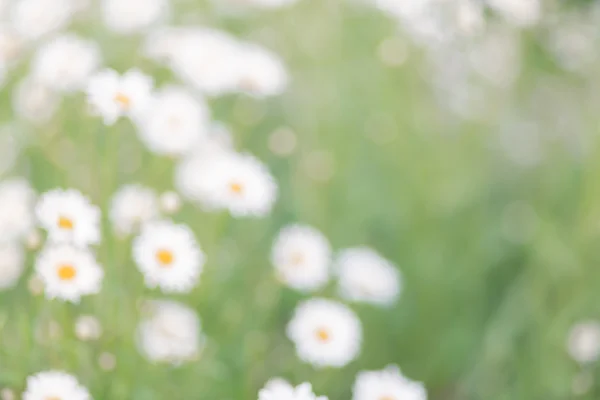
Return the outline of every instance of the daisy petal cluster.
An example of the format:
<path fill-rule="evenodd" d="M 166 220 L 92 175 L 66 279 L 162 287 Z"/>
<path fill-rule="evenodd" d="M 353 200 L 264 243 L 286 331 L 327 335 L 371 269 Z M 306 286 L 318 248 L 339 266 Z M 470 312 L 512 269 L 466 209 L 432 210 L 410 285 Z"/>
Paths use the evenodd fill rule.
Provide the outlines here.
<path fill-rule="evenodd" d="M 338 256 L 336 261 L 339 280 L 339 291 L 342 297 L 350 301 L 365 302 L 384 306 L 388 306 L 394 303 L 398 297 L 401 289 L 401 279 L 398 270 L 395 266 L 371 249 L 362 247 L 343 250 Z"/>
<path fill-rule="evenodd" d="M 155 95 L 144 115 L 137 119 L 138 131 L 138 136 L 148 149 L 157 154 L 173 156 L 182 155 L 199 146 L 207 134 L 210 128 L 210 113 L 208 107 L 200 97 L 194 95 L 184 87 L 171 85 L 163 88 Z"/>
<path fill-rule="evenodd" d="M 287 326 L 287 335 L 294 343 L 298 357 L 305 362 L 309 363 L 316 367 L 343 367 L 357 357 L 360 351 L 362 339 L 362 325 L 355 313 L 349 307 L 337 302 L 320 298 L 312 298 L 301 303 L 297 306 L 293 316 Z"/>
<path fill-rule="evenodd" d="M 144 225 L 139 236 L 133 241 L 133 257 L 138 268 L 144 276 L 144 280 L 149 287 L 158 287 L 165 293 L 189 292 L 198 284 L 205 260 L 204 254 L 201 250 L 192 231 L 186 225 L 178 225 L 168 221 L 155 221 Z"/>
<path fill-rule="evenodd" d="M 71 242 L 78 246 L 84 246 L 98 244 L 100 241 L 100 211 L 98 207 L 94 205 L 80 192 L 74 189 L 55 189 L 42 194 L 36 207 L 36 212 L 37 218 L 42 227 L 48 232 L 48 237 L 51 242 Z"/>
<path fill-rule="evenodd" d="M 399 369 L 396 365 L 391 365 L 380 371 L 363 371 L 358 374 L 353 387 L 353 395 L 352 400 L 377 400 L 388 399 L 411 400 L 427 400 L 427 393 L 423 383 L 412 381 L 401 374 Z"/>
<path fill-rule="evenodd" d="M 88 101 L 94 112 L 102 116 L 105 124 L 110 125 L 114 124 L 120 117 L 127 116 L 131 118 L 135 118 L 142 115 L 147 109 L 152 99 L 153 79 L 147 75 L 136 69 L 129 70 L 121 76 L 115 71 L 111 69 L 106 69 L 98 72 L 90 78 L 86 89 Z"/>
<path fill-rule="evenodd" d="M 86 388 L 79 383 L 77 379 L 73 376 L 61 371 L 46 371 L 31 376 L 27 378 L 27 386 L 25 391 L 22 395 L 22 400 L 39 400 L 58 399 L 81 400 L 91 400 L 92 398 Z"/>
<path fill-rule="evenodd" d="M 251 7 L 255 8 L 268 9 L 274 9 L 289 6 L 294 4 L 299 0 L 225 0 L 223 1 L 213 0 L 216 6 L 229 7 L 236 10 L 240 7 L 247 8 Z"/>
<path fill-rule="evenodd" d="M 46 246 L 38 256 L 35 263 L 36 274 L 44 281 L 46 296 L 51 299 L 56 298 L 76 303 L 80 301 L 81 296 L 99 293 L 104 273 L 102 269 L 97 263 L 93 254 L 87 249 L 78 248 L 68 244 Z"/>
<path fill-rule="evenodd" d="M 573 326 L 570 331 L 567 342 L 567 350 L 572 359 L 582 364 L 592 363 L 600 358 L 600 322 L 591 320 L 580 322 Z"/>
<path fill-rule="evenodd" d="M 258 97 L 280 95 L 288 85 L 288 74 L 283 62 L 272 52 L 258 45 L 242 42 L 224 32 L 212 29 L 187 27 L 185 28 L 163 28 L 147 37 L 146 54 L 157 61 L 166 63 L 180 79 L 196 88 L 201 92 L 209 96 L 217 96 L 237 92 L 243 92 Z"/>
<path fill-rule="evenodd" d="M 0 290 L 10 289 L 16 285 L 24 270 L 25 256 L 23 245 L 35 228 L 35 217 L 34 213 L 35 193 L 27 181 L 21 178 L 11 178 L 0 183 Z"/>
<path fill-rule="evenodd" d="M 176 173 L 176 186 L 183 195 L 206 210 L 228 210 L 234 217 L 262 217 L 269 214 L 277 197 L 277 185 L 267 168 L 257 159 L 251 155 L 229 151 L 221 151 L 211 156 L 193 154 L 179 164 Z"/>
<path fill-rule="evenodd" d="M 35 211 L 39 224 L 47 231 L 47 243 L 35 260 L 35 272 L 44 284 L 46 296 L 51 299 L 55 298 L 75 303 L 79 302 L 81 297 L 99 293 L 104 275 L 102 267 L 98 264 L 94 252 L 87 246 L 99 244 L 101 239 L 100 226 L 100 211 L 98 207 L 92 204 L 89 199 L 80 192 L 74 189 L 55 189 L 41 194 L 36 206 Z"/>
<path fill-rule="evenodd" d="M 329 265 L 331 261 L 331 250 L 328 240 L 324 235 L 314 228 L 302 225 L 290 225 L 281 230 L 273 245 L 271 256 L 271 261 L 278 277 L 283 283 L 292 288 L 303 291 L 312 291 L 323 287 L 329 279 Z"/>
<path fill-rule="evenodd" d="M 261 389 L 258 394 L 258 400 L 328 400 L 327 396 L 316 396 L 313 392 L 311 383 L 306 382 L 295 387 L 294 387 L 284 380 L 280 379 L 273 379 L 266 383 L 264 388 Z"/>
<path fill-rule="evenodd" d="M 14 286 L 22 275 L 24 269 L 25 253 L 21 245 L 15 242 L 9 242 L 5 243 L 0 243 L 0 290 L 8 289 Z"/>
<path fill-rule="evenodd" d="M 177 302 L 164 300 L 150 300 L 145 305 L 146 316 L 140 321 L 137 330 L 137 343 L 143 355 L 152 362 L 164 362 L 176 364 L 191 360 L 198 356 L 202 348 L 203 340 L 199 318 L 191 308 Z"/>
<path fill-rule="evenodd" d="M 112 197 L 109 213 L 109 218 L 115 232 L 120 236 L 126 236 L 138 231 L 141 226 L 146 223 L 157 218 L 159 214 L 158 196 L 154 190 L 139 184 L 129 184 L 121 187 Z"/>
<path fill-rule="evenodd" d="M 101 57 L 98 45 L 93 41 L 81 38 L 74 34 L 67 33 L 53 38 L 39 48 L 32 62 L 31 76 L 38 83 L 52 90 L 70 92 L 83 89 L 92 73 L 99 67 Z"/>
<path fill-rule="evenodd" d="M 35 216 L 33 211 L 36 198 L 34 191 L 25 179 L 17 178 L 6 180 L 0 183 L 0 242 L 21 241 L 36 226 Z"/>
<path fill-rule="evenodd" d="M 66 27 L 70 22 L 77 9 L 75 0 L 22 0 L 15 1 L 10 11 L 10 18 L 13 30 L 27 40 L 37 40 L 44 36 L 60 30 Z"/>
<path fill-rule="evenodd" d="M 102 12 L 102 17 L 105 24 L 108 29 L 120 35 L 126 35 L 141 32 L 162 21 L 168 17 L 170 6 L 169 0 L 101 0 Z"/>

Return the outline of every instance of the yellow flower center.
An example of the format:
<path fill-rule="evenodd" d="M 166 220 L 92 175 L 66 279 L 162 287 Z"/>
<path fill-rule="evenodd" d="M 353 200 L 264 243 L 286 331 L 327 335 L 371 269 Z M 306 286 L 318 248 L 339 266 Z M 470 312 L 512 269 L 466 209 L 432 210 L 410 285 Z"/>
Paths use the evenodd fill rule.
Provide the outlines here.
<path fill-rule="evenodd" d="M 381 397 L 380 396 L 379 400 L 395 400 L 392 396 L 386 395 L 385 395 Z"/>
<path fill-rule="evenodd" d="M 161 249 L 156 252 L 156 258 L 159 263 L 164 267 L 168 267 L 173 263 L 174 257 L 173 253 L 169 250 Z"/>
<path fill-rule="evenodd" d="M 245 77 L 239 81 L 239 85 L 241 89 L 250 92 L 258 91 L 258 89 L 259 89 L 257 84 L 254 80 L 249 77 Z"/>
<path fill-rule="evenodd" d="M 320 328 L 316 331 L 316 335 L 319 341 L 324 343 L 329 341 L 331 337 L 331 336 L 328 330 L 324 328 Z"/>
<path fill-rule="evenodd" d="M 244 190 L 243 185 L 237 182 L 233 182 L 229 184 L 229 188 L 231 191 L 232 192 L 237 195 L 241 195 L 243 192 Z"/>
<path fill-rule="evenodd" d="M 57 273 L 59 278 L 64 281 L 69 281 L 73 279 L 76 275 L 76 270 L 72 265 L 68 264 L 63 264 L 58 267 L 58 269 Z"/>
<path fill-rule="evenodd" d="M 60 398 L 55 396 L 50 396 L 52 397 L 46 397 L 45 400 L 61 400 Z"/>
<path fill-rule="evenodd" d="M 58 226 L 62 229 L 71 230 L 73 229 L 74 225 L 73 221 L 69 218 L 63 216 L 59 216 L 58 222 Z"/>
<path fill-rule="evenodd" d="M 299 252 L 295 252 L 291 254 L 290 259 L 290 264 L 293 266 L 300 266 L 304 261 L 304 255 Z"/>
<path fill-rule="evenodd" d="M 126 109 L 130 108 L 131 104 L 131 98 L 126 95 L 122 93 L 117 93 L 114 98 L 114 100 L 121 108 Z"/>

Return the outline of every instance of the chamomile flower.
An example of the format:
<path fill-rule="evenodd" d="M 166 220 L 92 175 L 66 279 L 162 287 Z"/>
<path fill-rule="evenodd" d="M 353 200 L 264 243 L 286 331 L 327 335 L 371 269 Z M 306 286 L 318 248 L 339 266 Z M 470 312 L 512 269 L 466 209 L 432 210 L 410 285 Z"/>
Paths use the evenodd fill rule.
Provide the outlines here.
<path fill-rule="evenodd" d="M 210 211 L 217 209 L 210 201 L 213 194 L 212 189 L 207 183 L 210 175 L 215 170 L 212 167 L 215 163 L 213 158 L 220 157 L 225 150 L 215 145 L 215 150 L 218 155 L 214 154 L 207 154 L 203 151 L 195 151 L 182 159 L 178 164 L 175 171 L 174 184 L 178 192 L 185 198 L 203 207 L 205 210 Z"/>
<path fill-rule="evenodd" d="M 74 189 L 55 189 L 44 193 L 40 198 L 35 209 L 38 220 L 42 226 L 48 233 L 49 240 L 56 242 L 71 242 L 78 246 L 84 246 L 92 244 L 98 244 L 100 241 L 100 211 L 98 207 L 94 205 L 80 192 Z"/>
<path fill-rule="evenodd" d="M 35 226 L 35 217 L 34 213 L 35 193 L 26 179 L 15 178 L 9 179 L 0 183 L 0 242 L 9 242 L 24 239 Z"/>
<path fill-rule="evenodd" d="M 196 358 L 200 352 L 204 341 L 201 331 L 201 325 L 200 320 L 194 310 L 177 302 L 162 300 L 152 300 L 143 305 L 146 314 L 140 322 L 137 329 L 137 343 L 140 351 L 149 360 L 155 362 L 165 362 L 177 364 Z"/>
<path fill-rule="evenodd" d="M 38 256 L 35 263 L 35 271 L 44 283 L 46 297 L 51 299 L 56 298 L 71 302 L 78 303 L 82 296 L 96 294 L 100 291 L 104 273 L 102 269 L 97 263 L 93 253 L 86 249 L 74 247 L 67 244 L 60 244 L 47 246 Z"/>
<path fill-rule="evenodd" d="M 279 379 L 277 380 L 267 382 L 264 388 L 259 391 L 258 396 L 258 400 L 328 400 L 327 396 L 317 396 L 313 393 L 311 383 L 306 382 L 295 387 L 284 381 Z"/>
<path fill-rule="evenodd" d="M 277 196 L 277 185 L 265 166 L 253 156 L 229 151 L 202 161 L 192 161 L 195 166 L 199 168 L 194 174 L 187 174 L 185 167 L 178 174 L 179 186 L 184 186 L 183 192 L 197 201 L 205 208 L 209 210 L 227 209 L 234 217 L 243 217 L 250 216 L 261 217 L 270 213 Z"/>
<path fill-rule="evenodd" d="M 362 328 L 360 320 L 350 308 L 340 303 L 320 298 L 314 298 L 305 301 L 298 305 L 293 317 L 287 326 L 287 336 L 294 342 L 297 355 L 302 361 L 307 362 L 316 367 L 343 367 L 359 355 L 362 339 Z"/>
<path fill-rule="evenodd" d="M 13 242 L 7 243 L 0 243 L 0 290 L 4 290 L 15 286 L 22 274 L 24 269 L 25 254 L 21 246 Z"/>
<path fill-rule="evenodd" d="M 273 9 L 277 8 L 291 5 L 297 2 L 299 0 L 227 0 L 228 3 L 231 3 L 232 6 L 241 6 L 239 5 L 247 6 L 258 7 L 266 9 Z"/>
<path fill-rule="evenodd" d="M 12 102 L 15 113 L 22 119 L 37 125 L 45 123 L 52 119 L 60 104 L 61 99 L 56 92 L 51 89 L 30 76 L 27 76 L 18 83 L 14 90 L 12 98 Z"/>
<path fill-rule="evenodd" d="M 500 14 L 508 21 L 518 26 L 527 27 L 536 24 L 541 18 L 542 9 L 540 0 L 486 0 L 487 4 Z"/>
<path fill-rule="evenodd" d="M 391 365 L 382 370 L 376 371 L 363 371 L 358 374 L 353 387 L 353 395 L 352 400 L 427 400 L 427 391 L 422 383 L 413 381 L 403 376 L 397 366 Z"/>
<path fill-rule="evenodd" d="M 178 48 L 184 40 L 187 32 L 189 28 L 179 28 L 161 26 L 152 30 L 145 38 L 141 50 L 145 57 L 164 64 L 169 64 L 178 53 L 179 53 Z"/>
<path fill-rule="evenodd" d="M 288 81 L 288 75 L 285 67 L 279 58 L 269 51 L 259 46 L 253 45 L 243 45 L 240 50 L 240 64 L 244 66 L 240 69 L 237 81 L 237 86 L 239 90 L 253 96 L 258 97 L 274 96 L 282 93 L 286 88 Z"/>
<path fill-rule="evenodd" d="M 41 47 L 38 51 L 33 61 L 32 70 L 32 75 L 36 80 L 50 88 L 58 91 L 71 92 L 77 90 L 82 89 L 90 76 L 98 66 L 100 62 L 100 52 L 97 44 L 91 41 L 83 39 L 73 34 L 64 34 L 53 39 Z"/>
<path fill-rule="evenodd" d="M 274 243 L 271 255 L 271 261 L 275 268 L 277 275 L 282 282 L 295 289 L 303 291 L 309 291 L 318 289 L 324 286 L 329 278 L 329 267 L 331 256 L 331 249 L 327 238 L 315 228 L 301 225 L 292 225 L 282 229 Z"/>
<path fill-rule="evenodd" d="M 182 79 L 194 86 L 203 93 L 207 95 L 216 96 L 234 91 L 239 74 L 239 45 L 237 41 L 227 34 L 219 31 L 207 29 L 198 29 L 186 33 L 181 39 L 171 60 L 171 69 Z"/>
<path fill-rule="evenodd" d="M 153 85 L 153 79 L 136 69 L 130 70 L 120 77 L 116 71 L 109 69 L 105 69 L 92 76 L 87 85 L 87 95 L 89 104 L 103 117 L 105 124 L 112 125 L 122 116 L 136 117 L 141 115 L 147 108 L 151 102 Z"/>
<path fill-rule="evenodd" d="M 7 27 L 0 27 L 0 65 L 5 66 L 9 66 L 18 61 L 23 53 L 24 41 L 20 36 L 11 29 Z"/>
<path fill-rule="evenodd" d="M 63 29 L 70 21 L 75 10 L 74 4 L 72 0 L 21 0 L 16 2 L 12 8 L 10 20 L 13 28 L 21 37 L 31 40 L 38 39 L 47 34 Z"/>
<path fill-rule="evenodd" d="M 75 377 L 64 372 L 60 371 L 46 371 L 28 377 L 26 390 L 22 395 L 22 400 L 49 400 L 53 399 L 70 400 L 90 400 L 92 399 L 87 389 L 79 383 Z"/>
<path fill-rule="evenodd" d="M 102 0 L 102 14 L 104 22 L 110 30 L 119 34 L 130 34 L 142 31 L 163 20 L 168 16 L 169 10 L 169 0 Z"/>
<path fill-rule="evenodd" d="M 109 214 L 109 218 L 116 233 L 122 236 L 130 235 L 136 231 L 141 225 L 158 217 L 159 213 L 158 198 L 154 190 L 138 184 L 130 184 L 121 187 L 114 195 L 112 199 Z"/>
<path fill-rule="evenodd" d="M 401 289 L 401 280 L 400 275 L 396 267 L 373 250 L 365 247 L 347 249 L 341 252 L 336 261 L 336 267 L 339 278 L 339 290 L 342 297 L 350 301 L 365 302 L 385 306 L 391 305 L 398 297 Z"/>
<path fill-rule="evenodd" d="M 176 156 L 181 155 L 198 146 L 210 127 L 210 120 L 208 108 L 204 102 L 190 93 L 184 87 L 169 86 L 157 93 L 147 112 L 138 120 L 138 131 L 141 141 L 153 152 L 158 154 Z"/>
<path fill-rule="evenodd" d="M 576 361 L 583 364 L 594 362 L 600 357 L 600 322 L 591 320 L 580 322 L 572 327 L 569 333 L 567 344 L 567 349 L 570 356 Z"/>
<path fill-rule="evenodd" d="M 201 274 L 205 258 L 191 230 L 186 225 L 178 225 L 168 221 L 156 221 L 144 225 L 139 236 L 133 241 L 133 256 L 138 268 L 143 273 L 147 287 L 158 287 L 164 292 L 170 293 L 179 292 L 188 292 L 197 285 Z"/>

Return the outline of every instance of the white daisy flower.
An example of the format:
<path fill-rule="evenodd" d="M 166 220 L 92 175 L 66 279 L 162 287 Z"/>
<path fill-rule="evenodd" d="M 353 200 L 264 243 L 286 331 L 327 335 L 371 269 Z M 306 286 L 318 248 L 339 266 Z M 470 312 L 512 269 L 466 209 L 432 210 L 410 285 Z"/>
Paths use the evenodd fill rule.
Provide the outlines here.
<path fill-rule="evenodd" d="M 567 344 L 567 349 L 570 356 L 576 361 L 583 364 L 595 362 L 600 356 L 600 322 L 596 321 L 583 321 L 573 326 L 569 333 Z"/>
<path fill-rule="evenodd" d="M 14 6 L 12 7 L 10 21 L 14 30 L 22 37 L 31 40 L 38 39 L 45 35 L 62 29 L 69 24 L 75 10 L 74 4 L 72 0 L 20 0 L 14 2 Z"/>
<path fill-rule="evenodd" d="M 87 389 L 79 383 L 75 377 L 64 372 L 60 371 L 46 371 L 28 377 L 26 390 L 22 395 L 22 400 L 51 400 L 55 399 L 66 400 L 90 400 L 92 399 Z"/>
<path fill-rule="evenodd" d="M 156 221 L 144 225 L 139 236 L 133 241 L 133 256 L 138 268 L 143 273 L 147 287 L 158 287 L 165 293 L 188 292 L 197 285 L 205 261 L 205 257 L 198 244 L 192 231 L 186 225 L 178 225 L 168 221 Z"/>
<path fill-rule="evenodd" d="M 300 303 L 297 307 L 293 317 L 287 326 L 287 336 L 294 342 L 297 355 L 302 361 L 307 362 L 316 367 L 343 367 L 358 356 L 362 340 L 362 328 L 360 320 L 350 308 L 340 303 L 320 298 L 313 298 Z"/>
<path fill-rule="evenodd" d="M 201 323 L 194 310 L 178 302 L 162 300 L 153 300 L 144 305 L 147 314 L 140 322 L 137 329 L 137 344 L 142 354 L 152 362 L 165 362 L 177 364 L 196 358 L 200 352 L 204 341 L 201 331 Z"/>
<path fill-rule="evenodd" d="M 219 31 L 206 29 L 197 29 L 189 32 L 182 36 L 171 61 L 171 66 L 174 72 L 182 79 L 194 86 L 199 90 L 207 95 L 215 96 L 234 91 L 239 73 L 239 45 L 237 41 L 227 34 Z"/>
<path fill-rule="evenodd" d="M 159 210 L 157 194 L 151 189 L 138 184 L 129 184 L 121 187 L 113 196 L 111 203 L 109 214 L 109 218 L 116 233 L 122 236 L 130 235 L 136 231 L 142 225 L 158 217 Z"/>
<path fill-rule="evenodd" d="M 4 242 L 24 239 L 35 226 L 34 206 L 35 200 L 35 193 L 27 180 L 18 178 L 3 181 L 0 184 L 0 242 Z"/>
<path fill-rule="evenodd" d="M 427 391 L 422 383 L 413 381 L 403 376 L 397 366 L 391 365 L 382 370 L 376 371 L 363 371 L 358 374 L 353 387 L 353 396 L 351 400 L 427 400 Z"/>
<path fill-rule="evenodd" d="M 65 244 L 47 246 L 38 256 L 35 263 L 35 270 L 44 283 L 46 297 L 51 299 L 56 298 L 72 302 L 77 304 L 82 296 L 99 293 L 104 273 L 96 261 L 93 253 L 86 249 L 78 248 Z"/>
<path fill-rule="evenodd" d="M 277 8 L 291 5 L 297 2 L 299 0 L 225 0 L 231 6 L 239 7 L 240 6 L 247 6 L 258 7 L 266 9 L 273 9 Z M 217 5 L 222 5 L 222 1 L 214 0 Z"/>
<path fill-rule="evenodd" d="M 42 226 L 48 233 L 49 240 L 56 242 L 71 242 L 78 246 L 84 246 L 92 244 L 98 244 L 101 238 L 100 229 L 100 209 L 94 205 L 80 192 L 74 189 L 54 189 L 41 195 L 35 210 L 38 220 Z"/>
<path fill-rule="evenodd" d="M 10 28 L 6 27 L 0 27 L 0 65 L 9 66 L 18 61 L 23 53 L 24 44 L 24 40 Z"/>
<path fill-rule="evenodd" d="M 109 69 L 105 69 L 92 76 L 88 83 L 87 90 L 88 102 L 104 119 L 105 124 L 112 125 L 122 116 L 136 117 L 141 115 L 147 108 L 151 102 L 153 85 L 152 78 L 135 69 L 130 70 L 120 77 L 116 71 Z"/>
<path fill-rule="evenodd" d="M 181 155 L 198 146 L 201 140 L 207 133 L 210 127 L 210 118 L 208 108 L 205 103 L 191 94 L 184 87 L 169 86 L 157 93 L 151 105 L 143 116 L 138 119 L 138 133 L 141 141 L 147 146 L 149 150 L 158 154 L 176 156 Z"/>
<path fill-rule="evenodd" d="M 209 176 L 215 170 L 211 167 L 216 164 L 213 160 L 215 155 L 207 155 L 207 157 L 203 157 L 204 153 L 196 151 L 183 159 L 177 166 L 175 172 L 174 184 L 177 190 L 183 197 L 200 205 L 205 209 L 211 211 L 218 208 L 209 204 L 212 193 L 212 189 L 207 183 Z M 224 150 L 216 147 L 217 151 L 221 152 Z"/>
<path fill-rule="evenodd" d="M 541 0 L 486 0 L 485 2 L 508 21 L 518 26 L 527 27 L 534 25 L 541 19 L 542 13 Z"/>
<path fill-rule="evenodd" d="M 17 283 L 23 272 L 24 268 L 25 255 L 22 247 L 15 243 L 0 243 L 0 290 L 3 290 L 14 287 Z"/>
<path fill-rule="evenodd" d="M 104 22 L 108 29 L 119 34 L 133 34 L 144 30 L 161 21 L 165 20 L 169 13 L 169 0 L 102 0 L 102 14 Z"/>
<path fill-rule="evenodd" d="M 387 260 L 371 249 L 364 247 L 347 249 L 341 252 L 336 261 L 336 269 L 339 276 L 339 290 L 342 297 L 350 301 L 365 302 L 385 306 L 393 304 L 399 296 L 401 288 L 401 278 L 397 268 Z"/>
<path fill-rule="evenodd" d="M 323 287 L 329 279 L 329 266 L 331 259 L 331 249 L 327 238 L 319 231 L 309 226 L 297 225 L 292 225 L 282 229 L 274 243 L 271 255 L 271 261 L 275 268 L 278 278 L 288 286 L 301 291 L 311 291 Z"/>
<path fill-rule="evenodd" d="M 287 86 L 289 78 L 285 67 L 280 59 L 274 54 L 266 49 L 256 45 L 245 45 L 240 48 L 239 61 L 241 66 L 237 82 L 237 86 L 239 90 L 253 96 L 260 97 L 272 96 L 281 94 Z"/>
<path fill-rule="evenodd" d="M 57 37 L 42 46 L 38 51 L 32 62 L 32 75 L 36 80 L 50 88 L 59 91 L 70 92 L 82 89 L 90 76 L 100 64 L 100 51 L 96 43 L 88 40 L 83 39 L 74 34 L 65 34 Z"/>
<path fill-rule="evenodd" d="M 190 32 L 195 30 L 193 28 L 171 27 L 161 26 L 154 29 L 148 34 L 146 36 L 141 50 L 145 57 L 164 64 L 168 64 L 174 60 L 175 56 L 181 52 L 180 47 L 186 40 Z"/>
<path fill-rule="evenodd" d="M 277 196 L 277 185 L 265 166 L 253 156 L 231 152 L 224 152 L 204 160 L 193 159 L 181 165 L 176 178 L 177 186 L 182 187 L 182 194 L 196 201 L 207 210 L 227 209 L 233 216 L 238 217 L 252 216 L 259 217 L 265 216 L 270 213 Z M 190 167 L 198 168 L 195 172 Z"/>
<path fill-rule="evenodd" d="M 262 390 L 266 389 L 272 391 L 281 391 L 279 392 L 286 390 L 293 391 L 294 387 L 286 380 L 280 377 L 275 377 L 268 380 L 265 384 Z"/>
<path fill-rule="evenodd" d="M 51 120 L 60 105 L 61 99 L 57 93 L 28 75 L 18 83 L 13 92 L 12 99 L 12 103 L 15 113 L 22 119 L 37 125 L 45 123 Z"/>
<path fill-rule="evenodd" d="M 311 384 L 307 382 L 294 387 L 285 381 L 280 379 L 268 381 L 263 389 L 260 390 L 258 394 L 258 400 L 328 400 L 327 396 L 317 396 L 313 393 Z"/>

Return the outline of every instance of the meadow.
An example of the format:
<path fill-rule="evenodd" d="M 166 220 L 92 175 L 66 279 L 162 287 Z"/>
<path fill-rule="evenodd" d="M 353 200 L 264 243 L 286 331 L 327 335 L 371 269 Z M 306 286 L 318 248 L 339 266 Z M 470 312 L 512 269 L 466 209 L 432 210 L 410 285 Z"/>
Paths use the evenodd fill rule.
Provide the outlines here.
<path fill-rule="evenodd" d="M 0 58 L 6 74 L 2 90 L 0 142 L 0 231 L 8 232 L 17 213 L 2 192 L 3 183 L 22 177 L 36 194 L 29 210 L 35 226 L 9 243 L 23 250 L 18 268 L 8 252 L 0 249 L 0 392 L 3 400 L 20 399 L 30 375 L 56 369 L 74 375 L 94 399 L 160 400 L 167 399 L 253 400 L 268 380 L 280 376 L 294 385 L 309 381 L 315 393 L 336 400 L 425 400 L 420 397 L 353 397 L 353 387 L 358 373 L 397 365 L 405 376 L 424 385 L 429 400 L 600 399 L 596 359 L 600 353 L 600 333 L 582 345 L 589 360 L 577 360 L 567 343 L 574 324 L 599 319 L 600 168 L 598 74 L 599 13 L 592 2 L 547 2 L 534 23 L 516 23 L 490 5 L 483 6 L 477 28 L 463 26 L 444 14 L 440 35 L 420 36 L 404 26 L 403 20 L 367 1 L 303 0 L 273 8 L 228 1 L 170 0 L 170 13 L 160 16 L 163 26 L 208 27 L 268 49 L 281 59 L 289 79 L 278 94 L 201 91 L 168 64 L 147 54 L 159 47 L 148 34 L 161 31 L 158 23 L 125 33 L 106 26 L 100 0 L 71 13 L 67 22 L 33 38 L 7 38 L 15 17 L 7 3 L 0 15 Z M 124 112 L 113 125 L 91 110 L 85 86 L 19 101 L 19 85 L 32 74 L 35 56 L 44 43 L 67 31 L 95 42 L 102 53 L 96 71 L 108 67 L 122 74 L 134 68 L 153 78 L 153 89 L 177 84 L 198 95 L 209 111 L 211 145 L 253 155 L 267 168 L 278 189 L 269 210 L 249 213 L 211 198 L 210 204 L 185 192 L 178 177 L 189 149 L 160 155 L 139 138 L 139 121 Z M 40 218 L 39 199 L 56 188 L 78 190 L 100 210 L 100 240 L 89 248 L 103 271 L 101 290 L 74 301 L 49 297 L 45 280 L 40 278 L 40 254 L 54 243 L 53 233 Z M 115 193 L 128 184 L 142 185 L 155 191 L 160 217 L 189 227 L 205 258 L 197 284 L 187 291 L 147 283 L 133 249 L 139 231 L 117 234 L 111 211 Z M 363 328 L 359 353 L 343 366 L 317 366 L 300 358 L 286 329 L 299 304 L 317 296 L 347 305 L 358 317 Z M 327 281 L 309 290 L 296 290 L 275 273 L 271 251 L 280 231 L 291 224 L 309 225 L 323 234 L 332 248 Z M 182 361 L 152 360 L 140 349 L 138 325 L 152 310 L 150 300 L 177 301 L 197 314 L 200 324 L 197 353 Z M 389 305 L 350 300 L 340 292 L 334 261 L 343 249 L 368 247 L 392 264 L 399 274 L 399 294 Z M 75 328 L 81 316 L 93 316 L 93 328 Z M 428 0 L 438 8 L 452 9 L 459 1 Z M 218 169 L 193 169 L 192 176 L 217 175 Z M 79 400 L 85 397 L 39 397 L 24 400 Z M 170 57 L 175 45 L 169 41 L 162 56 Z M 130 214 L 145 206 L 132 204 Z"/>

